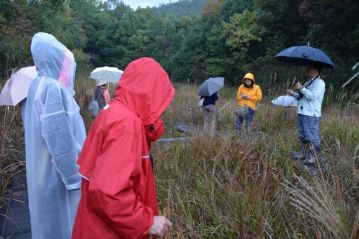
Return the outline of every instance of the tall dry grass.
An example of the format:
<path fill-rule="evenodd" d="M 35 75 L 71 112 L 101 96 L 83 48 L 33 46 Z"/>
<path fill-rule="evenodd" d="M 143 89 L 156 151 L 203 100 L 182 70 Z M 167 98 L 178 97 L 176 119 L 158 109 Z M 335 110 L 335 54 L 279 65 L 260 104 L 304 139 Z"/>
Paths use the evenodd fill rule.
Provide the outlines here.
<path fill-rule="evenodd" d="M 295 132 L 296 118 L 295 109 L 287 113 L 281 108 L 271 106 L 266 98 L 259 107 L 254 122 L 252 135 L 240 134 L 235 133 L 235 89 L 226 89 L 220 92 L 218 123 L 218 136 L 211 138 L 201 132 L 202 113 L 197 104 L 196 86 L 191 85 L 176 85 L 177 91 L 176 98 L 164 116 L 167 129 L 166 137 L 179 137 L 185 135 L 176 131 L 175 127 L 178 122 L 185 122 L 193 126 L 193 134 L 187 142 L 176 142 L 168 145 L 156 144 L 154 149 L 156 181 L 161 212 L 169 217 L 175 225 L 168 238 L 358 238 L 359 213 L 358 209 L 359 195 L 359 110 L 355 104 L 340 106 L 327 104 L 322 121 L 322 134 L 323 150 L 331 166 L 329 171 L 313 177 L 295 168 L 293 163 L 287 156 L 288 151 L 297 145 Z M 23 133 L 19 109 L 7 109 L 1 108 L 2 121 L 0 135 L 0 201 L 6 202 L 3 195 L 11 180 L 19 171 L 24 169 L 23 153 Z M 77 98 L 88 129 L 92 121 L 85 109 L 92 98 L 91 94 L 94 84 L 83 76 L 76 86 Z"/>
<path fill-rule="evenodd" d="M 4 213 L 7 207 L 9 200 L 6 193 L 12 181 L 17 175 L 25 170 L 25 164 L 24 157 L 25 159 L 24 144 L 24 137 L 22 123 L 18 108 L 10 107 L 0 107 L 0 121 L 1 119 L 0 128 L 0 215 Z"/>
<path fill-rule="evenodd" d="M 271 106 L 266 99 L 259 108 L 255 118 L 252 136 L 235 133 L 235 105 L 234 98 L 236 89 L 227 89 L 221 93 L 218 108 L 229 105 L 219 113 L 218 126 L 218 137 L 210 138 L 199 131 L 195 131 L 194 135 L 187 143 L 175 143 L 171 145 L 157 145 L 154 152 L 156 164 L 155 168 L 159 199 L 162 212 L 171 218 L 174 223 L 174 228 L 169 238 L 358 238 L 359 166 L 358 154 L 359 132 L 359 119 L 356 111 L 348 107 L 340 109 L 336 106 L 327 105 L 322 122 L 322 134 L 323 150 L 331 166 L 329 170 L 316 177 L 312 177 L 294 167 L 293 163 L 287 156 L 287 151 L 297 146 L 295 131 L 296 118 L 295 109 L 288 112 L 281 108 Z M 196 89 L 189 85 L 178 85 L 176 99 L 164 117 L 169 130 L 166 136 L 180 136 L 173 128 L 177 121 L 182 121 L 196 125 L 202 125 L 202 114 L 197 105 Z"/>

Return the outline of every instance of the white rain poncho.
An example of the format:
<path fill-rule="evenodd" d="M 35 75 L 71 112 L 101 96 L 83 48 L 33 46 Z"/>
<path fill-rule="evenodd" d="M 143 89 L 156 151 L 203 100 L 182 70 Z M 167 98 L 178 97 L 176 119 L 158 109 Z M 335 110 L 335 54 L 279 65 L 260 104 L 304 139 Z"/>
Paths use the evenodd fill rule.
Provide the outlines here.
<path fill-rule="evenodd" d="M 84 124 L 79 111 L 79 107 L 74 99 L 74 80 L 76 64 L 72 53 L 52 35 L 44 33 L 38 33 L 32 38 L 31 51 L 38 75 L 30 87 L 27 99 L 24 120 L 26 151 L 26 168 L 32 236 L 33 239 L 70 239 L 80 195 L 81 180 L 76 162 L 86 136 Z"/>

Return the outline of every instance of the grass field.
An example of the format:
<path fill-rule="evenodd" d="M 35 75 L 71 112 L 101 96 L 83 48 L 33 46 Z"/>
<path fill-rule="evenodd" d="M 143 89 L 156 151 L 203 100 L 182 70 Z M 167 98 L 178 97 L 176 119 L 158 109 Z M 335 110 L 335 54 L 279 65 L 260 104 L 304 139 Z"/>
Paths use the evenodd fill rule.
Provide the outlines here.
<path fill-rule="evenodd" d="M 187 143 L 176 143 L 166 147 L 157 147 L 155 151 L 157 184 L 162 212 L 172 219 L 175 226 L 171 238 L 358 238 L 359 211 L 358 207 L 359 197 L 359 162 L 358 158 L 359 128 L 358 114 L 356 108 L 345 108 L 340 110 L 333 105 L 326 108 L 322 122 L 322 132 L 323 150 L 331 165 L 330 171 L 313 177 L 295 169 L 291 160 L 287 158 L 287 151 L 297 144 L 295 133 L 296 117 L 295 110 L 286 116 L 283 109 L 272 106 L 265 101 L 259 108 L 254 125 L 254 136 L 239 135 L 234 131 L 235 115 L 234 89 L 226 89 L 220 96 L 219 109 L 229 102 L 229 106 L 220 112 L 218 124 L 220 138 L 209 138 L 199 132 Z M 197 105 L 196 87 L 182 85 L 177 87 L 177 97 L 165 116 L 166 125 L 170 127 L 169 134 L 178 135 L 170 131 L 177 120 L 198 125 L 202 123 L 202 115 Z"/>
<path fill-rule="evenodd" d="M 177 93 L 176 98 L 164 116 L 167 129 L 166 137 L 180 137 L 186 135 L 176 132 L 175 125 L 179 122 L 185 122 L 195 128 L 188 142 L 179 142 L 168 145 L 157 144 L 154 148 L 155 172 L 161 212 L 170 218 L 175 225 L 168 238 L 355 238 L 359 238 L 358 226 L 359 222 L 359 106 L 349 104 L 345 107 L 340 107 L 335 104 L 326 104 L 321 127 L 323 151 L 331 165 L 330 170 L 314 177 L 296 169 L 293 163 L 287 156 L 288 151 L 297 145 L 295 133 L 296 115 L 293 109 L 288 116 L 284 114 L 284 110 L 270 105 L 267 98 L 261 105 L 255 117 L 252 136 L 237 134 L 234 129 L 235 117 L 235 89 L 226 89 L 221 92 L 218 108 L 222 108 L 218 117 L 218 137 L 210 138 L 201 132 L 202 114 L 197 104 L 196 88 L 192 85 L 176 84 Z M 0 140 L 0 198 L 2 203 L 6 202 L 4 194 L 12 179 L 19 171 L 24 169 L 23 152 L 23 130 L 18 108 L 7 108 L 1 107 Z M 85 109 L 91 97 L 90 91 L 93 85 L 90 81 L 80 80 L 77 86 L 77 99 L 82 109 L 86 125 L 90 127 L 91 121 Z"/>

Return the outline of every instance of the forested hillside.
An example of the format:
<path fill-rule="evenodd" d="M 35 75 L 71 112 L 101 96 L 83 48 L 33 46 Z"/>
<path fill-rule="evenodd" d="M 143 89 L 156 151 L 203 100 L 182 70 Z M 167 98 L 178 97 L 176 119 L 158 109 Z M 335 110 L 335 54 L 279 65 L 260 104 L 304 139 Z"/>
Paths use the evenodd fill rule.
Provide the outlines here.
<path fill-rule="evenodd" d="M 111 65 L 123 68 L 132 60 L 141 56 L 152 56 L 161 62 L 175 81 L 200 81 L 209 76 L 220 75 L 226 77 L 228 82 L 237 83 L 245 71 L 250 70 L 256 72 L 260 82 L 265 85 L 271 74 L 278 73 L 278 81 L 286 81 L 289 77 L 300 76 L 300 69 L 277 63 L 272 57 L 281 49 L 294 45 L 303 45 L 309 43 L 326 51 L 337 65 L 333 71 L 326 71 L 322 74 L 328 82 L 339 85 L 347 80 L 352 73 L 351 68 L 359 59 L 359 1 L 355 0 L 340 1 L 328 0 L 319 1 L 311 0 L 208 0 L 200 14 L 193 14 L 203 2 L 202 0 L 184 1 L 162 6 L 158 9 L 141 9 L 133 10 L 119 1 L 113 0 L 103 3 L 96 0 L 59 0 L 27 1 L 23 0 L 11 1 L 1 0 L 0 5 L 0 64 L 2 76 L 11 68 L 32 64 L 29 48 L 32 35 L 39 30 L 52 33 L 76 53 L 78 64 Z M 359 85 L 354 82 L 347 89 L 357 89 Z M 187 13 L 191 16 L 173 17 L 183 15 Z"/>
<path fill-rule="evenodd" d="M 161 14 L 178 18 L 178 17 L 189 16 L 201 15 L 203 7 L 207 2 L 207 0 L 180 0 L 180 1 L 167 4 L 160 5 L 159 7 L 154 9 L 156 11 L 160 13 Z"/>

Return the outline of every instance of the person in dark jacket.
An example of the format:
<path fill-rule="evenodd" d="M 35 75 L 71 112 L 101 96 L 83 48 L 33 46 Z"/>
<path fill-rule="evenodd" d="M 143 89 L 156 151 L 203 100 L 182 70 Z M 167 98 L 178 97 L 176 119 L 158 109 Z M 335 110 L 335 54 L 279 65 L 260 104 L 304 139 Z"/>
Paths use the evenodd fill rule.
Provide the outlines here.
<path fill-rule="evenodd" d="M 209 132 L 212 135 L 214 135 L 216 126 L 216 120 L 217 112 L 215 104 L 218 99 L 218 95 L 217 92 L 210 96 L 201 96 L 201 99 L 203 99 L 204 122 L 204 130 L 205 132 Z"/>

